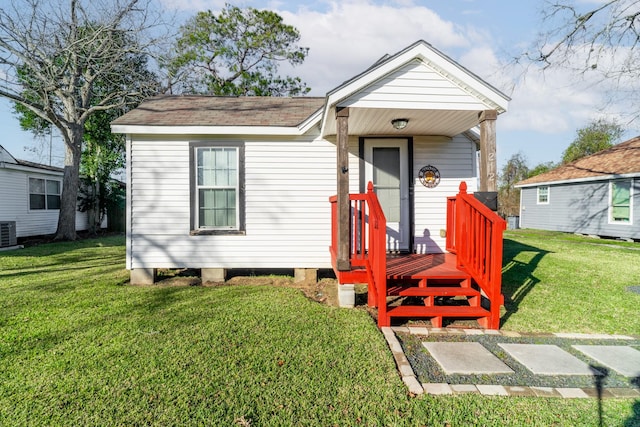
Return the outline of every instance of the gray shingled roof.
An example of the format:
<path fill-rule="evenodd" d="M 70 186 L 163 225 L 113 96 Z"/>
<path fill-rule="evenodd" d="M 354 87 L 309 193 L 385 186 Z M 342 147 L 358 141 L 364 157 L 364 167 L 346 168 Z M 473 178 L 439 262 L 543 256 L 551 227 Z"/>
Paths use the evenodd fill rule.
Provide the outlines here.
<path fill-rule="evenodd" d="M 317 97 L 298 97 L 294 98 L 276 97 L 236 97 L 190 96 L 161 96 L 152 98 L 144 102 L 135 109 L 114 120 L 113 125 L 174 126 L 262 126 L 295 127 L 302 123 L 323 106 L 325 99 Z"/>
<path fill-rule="evenodd" d="M 640 173 L 640 136 L 614 146 L 610 148 L 580 159 L 547 172 L 519 182 L 515 186 L 524 186 L 533 184 L 584 179 L 618 175 Z"/>
<path fill-rule="evenodd" d="M 24 160 L 16 159 L 17 164 L 23 166 L 40 169 L 58 172 L 64 172 L 63 168 L 37 163 Z"/>

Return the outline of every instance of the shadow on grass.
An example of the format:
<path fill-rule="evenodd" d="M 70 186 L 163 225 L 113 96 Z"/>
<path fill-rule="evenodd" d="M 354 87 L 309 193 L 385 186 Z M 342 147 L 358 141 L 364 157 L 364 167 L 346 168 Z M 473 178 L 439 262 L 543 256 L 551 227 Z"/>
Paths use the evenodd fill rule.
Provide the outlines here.
<path fill-rule="evenodd" d="M 0 257 L 7 258 L 33 256 L 37 257 L 48 256 L 54 256 L 69 253 L 81 249 L 104 247 L 111 247 L 124 246 L 125 238 L 123 234 L 103 237 L 99 236 L 73 241 L 49 241 L 33 246 L 28 246 L 24 248 L 5 252 L 0 252 Z"/>
<path fill-rule="evenodd" d="M 635 400 L 633 407 L 633 412 L 630 418 L 625 421 L 624 427 L 635 427 L 640 426 L 640 400 Z M 631 384 L 640 390 L 640 376 L 631 379 Z"/>
<path fill-rule="evenodd" d="M 94 264 L 89 263 L 93 260 L 99 260 L 103 275 L 105 269 L 113 272 L 117 270 L 124 269 L 124 264 L 120 256 L 116 255 L 109 256 L 100 256 L 84 258 L 83 261 L 85 265 L 79 265 L 73 266 L 79 262 L 66 261 L 62 261 L 50 264 L 39 265 L 31 269 L 27 269 L 11 270 L 7 273 L 0 273 L 0 280 L 6 280 L 9 285 L 5 287 L 19 286 L 21 289 L 28 290 L 56 291 L 60 292 L 75 288 L 79 285 L 75 282 L 84 271 L 94 270 L 96 268 Z"/>
<path fill-rule="evenodd" d="M 505 299 L 505 306 L 506 312 L 500 320 L 503 325 L 513 314 L 517 312 L 521 303 L 527 295 L 540 280 L 535 277 L 534 273 L 538 265 L 544 256 L 550 252 L 539 248 L 528 245 L 509 239 L 504 239 L 503 254 L 502 285 L 502 289 Z"/>

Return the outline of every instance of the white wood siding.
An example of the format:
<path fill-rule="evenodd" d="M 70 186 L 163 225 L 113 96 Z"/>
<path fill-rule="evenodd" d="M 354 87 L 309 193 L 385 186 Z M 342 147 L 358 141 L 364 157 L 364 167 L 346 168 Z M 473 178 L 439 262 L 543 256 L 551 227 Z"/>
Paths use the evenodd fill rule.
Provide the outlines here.
<path fill-rule="evenodd" d="M 447 197 L 457 195 L 461 181 L 466 181 L 469 193 L 477 190 L 477 181 L 475 169 L 476 153 L 475 143 L 460 134 L 448 141 L 442 138 L 418 137 L 414 138 L 413 154 L 414 207 L 414 250 L 418 253 L 436 253 L 445 251 L 445 238 L 440 236 L 440 231 L 446 229 L 446 209 Z M 437 168 L 440 173 L 441 179 L 439 185 L 434 188 L 427 188 L 419 180 L 419 170 L 426 165 L 431 165 Z"/>
<path fill-rule="evenodd" d="M 54 179 L 59 180 L 62 184 L 62 176 L 21 170 L 14 170 L 0 167 L 0 214 L 0 221 L 16 221 L 16 237 L 24 237 L 51 234 L 56 232 L 59 214 L 59 210 L 29 210 L 29 178 Z M 85 230 L 89 227 L 86 213 L 76 212 L 76 230 Z"/>
<path fill-rule="evenodd" d="M 335 193 L 335 145 L 324 140 L 295 140 L 245 139 L 245 213 L 246 235 L 189 235 L 191 210 L 190 201 L 189 141 L 243 141 L 239 139 L 216 139 L 201 137 L 189 137 L 144 139 L 134 137 L 129 160 L 131 167 L 131 194 L 130 198 L 131 230 L 130 242 L 131 254 L 128 266 L 132 268 L 330 268 L 330 210 L 329 197 Z"/>
<path fill-rule="evenodd" d="M 341 106 L 369 108 L 427 109 L 446 110 L 483 110 L 489 108 L 477 98 L 436 71 L 419 60 L 414 60 L 371 85 L 361 90 L 340 103 Z"/>
<path fill-rule="evenodd" d="M 413 150 L 412 178 L 414 187 L 414 250 L 418 253 L 439 253 L 445 251 L 445 238 L 440 236 L 440 230 L 446 229 L 446 197 L 457 195 L 461 181 L 465 181 L 468 187 L 467 192 L 477 191 L 476 153 L 476 144 L 461 134 L 453 138 L 422 136 L 414 137 Z M 350 193 L 358 193 L 360 189 L 360 173 L 359 142 L 357 138 L 350 138 L 349 143 L 349 153 Z M 418 177 L 420 169 L 427 165 L 435 166 L 439 170 L 441 177 L 440 184 L 434 188 L 427 188 L 421 184 Z"/>

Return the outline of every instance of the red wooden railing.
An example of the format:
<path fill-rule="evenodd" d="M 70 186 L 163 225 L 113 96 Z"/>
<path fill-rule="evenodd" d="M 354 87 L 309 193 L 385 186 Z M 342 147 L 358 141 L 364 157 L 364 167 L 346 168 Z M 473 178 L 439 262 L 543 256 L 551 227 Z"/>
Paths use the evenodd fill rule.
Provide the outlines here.
<path fill-rule="evenodd" d="M 500 307 L 503 303 L 503 297 L 501 291 L 503 240 L 503 232 L 506 228 L 506 222 L 472 195 L 466 193 L 467 187 L 466 182 L 461 182 L 457 196 L 448 198 L 447 205 L 447 225 L 446 250 L 457 255 L 458 268 L 467 271 L 478 285 L 485 293 L 491 304 L 491 315 L 487 327 L 493 329 L 498 329 L 500 320 Z"/>
<path fill-rule="evenodd" d="M 386 301 L 386 219 L 376 194 L 373 189 L 373 184 L 369 181 L 366 194 L 350 194 L 350 261 L 352 267 L 364 267 L 366 270 L 368 286 L 368 306 L 378 306 L 378 301 Z M 337 195 L 330 198 L 331 206 L 332 231 L 331 246 L 330 250 L 334 261 L 337 257 Z M 379 310 L 386 311 L 386 304 L 381 304 Z"/>
<path fill-rule="evenodd" d="M 446 250 L 456 255 L 457 268 L 471 276 L 490 301 L 490 312 L 488 318 L 482 317 L 479 321 L 484 328 L 498 329 L 500 324 L 500 306 L 504 303 L 501 291 L 502 243 L 502 234 L 506 227 L 506 222 L 478 200 L 471 194 L 467 194 L 466 182 L 461 182 L 458 196 L 447 198 L 447 223 Z M 387 237 L 386 220 L 378 199 L 373 190 L 373 185 L 369 182 L 366 194 L 350 194 L 349 249 L 349 259 L 352 268 L 348 271 L 336 271 L 341 284 L 368 282 L 368 305 L 378 307 L 378 319 L 385 324 L 389 322 L 387 311 L 386 241 Z M 333 263 L 337 260 L 338 237 L 337 232 L 337 197 L 333 195 L 330 199 L 331 205 L 332 233 L 330 249 Z"/>

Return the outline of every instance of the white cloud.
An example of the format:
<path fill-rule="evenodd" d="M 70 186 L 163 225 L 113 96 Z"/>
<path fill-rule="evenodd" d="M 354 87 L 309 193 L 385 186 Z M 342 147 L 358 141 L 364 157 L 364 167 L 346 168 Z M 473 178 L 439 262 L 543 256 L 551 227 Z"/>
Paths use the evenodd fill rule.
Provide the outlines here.
<path fill-rule="evenodd" d="M 601 85 L 594 85 L 594 80 L 579 82 L 568 70 L 551 70 L 544 74 L 529 71 L 525 79 L 520 79 L 522 69 L 504 67 L 501 62 L 502 49 L 497 39 L 505 34 L 488 32 L 490 27 L 481 21 L 463 26 L 443 18 L 434 11 L 411 0 L 382 0 L 376 4 L 365 0 L 321 1 L 306 5 L 282 0 L 248 0 L 235 3 L 241 6 L 266 7 L 279 13 L 287 23 L 297 27 L 301 34 L 300 45 L 311 48 L 304 64 L 293 69 L 283 65 L 283 74 L 300 76 L 313 90 L 311 94 L 320 96 L 368 68 L 385 54 L 393 54 L 422 38 L 511 97 L 509 112 L 499 119 L 500 131 L 540 133 L 548 136 L 573 131 L 599 115 L 598 107 L 602 105 L 607 88 Z M 197 10 L 218 9 L 224 5 L 225 0 L 161 0 L 165 6 L 193 13 Z M 467 12 L 479 10 L 475 2 L 468 2 Z M 525 32 L 533 31 L 524 27 Z"/>
<path fill-rule="evenodd" d="M 297 68 L 294 72 L 302 77 L 313 89 L 314 94 L 323 95 L 329 90 L 363 71 L 386 54 L 393 54 L 422 38 L 440 50 L 456 49 L 468 46 L 472 43 L 461 29 L 454 24 L 441 18 L 428 8 L 420 6 L 398 7 L 387 5 L 373 5 L 366 1 L 355 0 L 344 2 L 330 2 L 327 11 L 318 11 L 303 7 L 294 12 L 280 11 L 286 22 L 298 28 L 301 33 L 301 45 L 311 48 L 303 66 Z"/>

